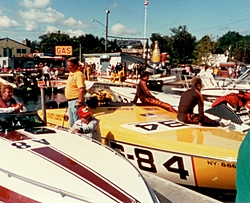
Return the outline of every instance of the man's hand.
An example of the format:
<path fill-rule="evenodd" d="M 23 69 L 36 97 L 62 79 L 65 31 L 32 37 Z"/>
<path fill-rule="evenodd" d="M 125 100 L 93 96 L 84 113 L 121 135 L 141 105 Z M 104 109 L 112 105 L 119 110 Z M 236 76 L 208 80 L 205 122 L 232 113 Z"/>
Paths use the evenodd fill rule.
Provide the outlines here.
<path fill-rule="evenodd" d="M 15 107 L 15 110 L 23 110 L 23 104 L 22 103 L 18 103 Z"/>
<path fill-rule="evenodd" d="M 83 102 L 76 101 L 75 106 L 78 107 L 82 106 L 83 104 Z"/>

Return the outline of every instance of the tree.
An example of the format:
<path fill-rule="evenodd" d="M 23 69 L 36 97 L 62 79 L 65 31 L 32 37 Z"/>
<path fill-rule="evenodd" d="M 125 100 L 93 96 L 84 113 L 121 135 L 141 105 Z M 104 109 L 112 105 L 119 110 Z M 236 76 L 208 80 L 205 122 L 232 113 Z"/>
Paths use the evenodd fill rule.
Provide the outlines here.
<path fill-rule="evenodd" d="M 213 66 L 216 61 L 217 61 L 218 57 L 218 55 L 213 53 L 216 53 L 218 45 L 218 43 L 213 41 L 209 35 L 207 35 L 205 36 L 199 40 L 196 46 L 194 52 L 195 57 L 196 55 L 196 64 L 199 65 L 209 65 Z"/>
<path fill-rule="evenodd" d="M 34 41 L 32 41 L 30 45 L 31 49 L 31 53 L 41 52 L 40 51 L 40 43 L 36 40 Z"/>
<path fill-rule="evenodd" d="M 237 42 L 241 40 L 244 37 L 242 36 L 237 32 L 232 32 L 230 31 L 218 39 L 219 47 L 221 49 L 225 52 L 224 53 L 228 52 L 229 56 L 230 57 L 234 56 L 234 51 L 237 45 Z"/>
<path fill-rule="evenodd" d="M 56 45 L 69 45 L 71 44 L 71 40 L 69 35 L 65 34 L 61 34 L 59 30 L 57 33 L 48 33 L 44 35 L 40 36 L 39 37 L 40 41 L 41 40 L 40 44 L 40 48 L 41 52 L 55 52 L 55 50 L 54 50 Z"/>
<path fill-rule="evenodd" d="M 186 26 L 180 26 L 177 28 L 173 28 L 170 30 L 174 33 L 173 34 L 171 37 L 171 54 L 170 59 L 173 65 L 184 64 L 191 64 L 192 62 L 195 58 L 193 53 L 196 45 L 196 37 L 191 35 L 187 30 Z"/>
<path fill-rule="evenodd" d="M 159 48 L 161 52 L 164 52 L 164 49 L 163 49 L 165 42 L 164 38 L 158 33 L 152 33 L 151 38 L 150 36 L 151 43 L 152 41 L 151 45 L 151 49 L 153 50 L 155 46 L 155 41 L 158 41 Z"/>

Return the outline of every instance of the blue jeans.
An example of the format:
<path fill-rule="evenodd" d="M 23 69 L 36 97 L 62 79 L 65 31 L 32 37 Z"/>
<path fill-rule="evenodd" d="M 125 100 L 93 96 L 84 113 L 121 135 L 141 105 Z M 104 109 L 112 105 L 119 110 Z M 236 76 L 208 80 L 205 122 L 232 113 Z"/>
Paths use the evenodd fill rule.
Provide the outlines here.
<path fill-rule="evenodd" d="M 77 113 L 78 107 L 75 106 L 75 102 L 76 103 L 78 99 L 74 100 L 68 101 L 68 113 L 70 125 L 70 127 L 72 127 L 76 120 L 80 119 L 79 118 Z"/>

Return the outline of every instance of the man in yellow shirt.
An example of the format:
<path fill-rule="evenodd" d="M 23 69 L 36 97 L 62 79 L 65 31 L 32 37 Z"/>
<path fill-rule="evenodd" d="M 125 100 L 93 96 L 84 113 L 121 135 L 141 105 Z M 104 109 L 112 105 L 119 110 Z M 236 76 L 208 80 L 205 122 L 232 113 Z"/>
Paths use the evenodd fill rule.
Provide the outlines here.
<path fill-rule="evenodd" d="M 83 105 L 84 101 L 85 89 L 85 81 L 83 73 L 78 69 L 78 61 L 76 57 L 72 57 L 67 60 L 67 62 L 68 68 L 70 72 L 68 78 L 65 90 L 65 96 L 68 101 L 68 112 L 70 124 L 71 128 L 75 122 L 75 121 L 79 119 L 78 116 L 77 111 L 79 107 Z"/>

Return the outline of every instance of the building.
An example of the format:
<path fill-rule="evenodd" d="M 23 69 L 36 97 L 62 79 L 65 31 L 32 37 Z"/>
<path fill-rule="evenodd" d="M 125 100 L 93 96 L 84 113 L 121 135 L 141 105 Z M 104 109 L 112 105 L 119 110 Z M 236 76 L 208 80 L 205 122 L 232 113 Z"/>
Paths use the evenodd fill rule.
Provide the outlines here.
<path fill-rule="evenodd" d="M 1 38 L 0 41 L 0 57 L 7 57 L 11 58 L 20 57 L 28 57 L 31 52 L 31 48 L 27 46 L 26 45 L 13 40 L 9 38 Z M 27 45 L 27 42 L 28 40 L 25 41 Z"/>
<path fill-rule="evenodd" d="M 118 52 L 116 53 L 99 53 L 87 54 L 83 54 L 84 60 L 87 63 L 97 63 L 102 64 L 102 71 L 105 72 L 107 67 L 110 65 L 108 64 L 115 65 L 118 63 L 126 63 L 127 65 L 131 63 L 137 63 L 144 64 L 146 63 L 146 59 L 139 57 L 133 56 L 131 55 Z"/>

